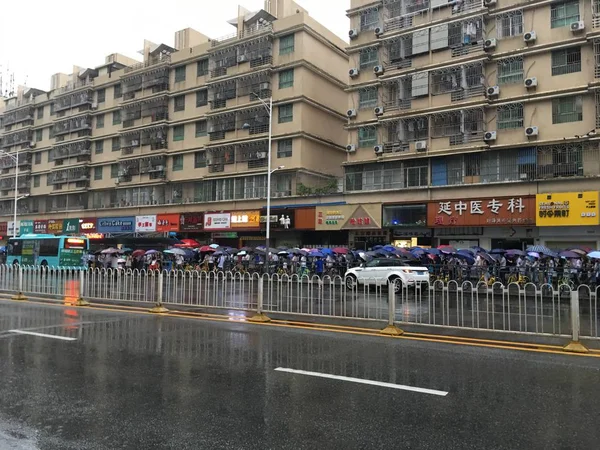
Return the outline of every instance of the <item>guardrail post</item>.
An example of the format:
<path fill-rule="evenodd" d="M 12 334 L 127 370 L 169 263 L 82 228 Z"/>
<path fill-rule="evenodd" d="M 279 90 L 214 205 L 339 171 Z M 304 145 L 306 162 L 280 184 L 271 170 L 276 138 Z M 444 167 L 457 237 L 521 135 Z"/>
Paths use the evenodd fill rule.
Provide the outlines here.
<path fill-rule="evenodd" d="M 388 283 L 388 325 L 384 329 L 380 331 L 381 334 L 393 336 L 398 336 L 403 335 L 404 331 L 395 325 L 396 299 L 395 284 L 393 281 Z"/>
<path fill-rule="evenodd" d="M 84 269 L 79 271 L 80 275 L 79 280 L 80 284 L 79 285 L 79 294 L 78 298 L 75 303 L 75 306 L 89 306 L 90 304 L 89 302 L 84 299 L 84 289 L 85 277 L 85 273 Z"/>
<path fill-rule="evenodd" d="M 153 307 L 148 311 L 151 313 L 159 314 L 168 312 L 169 310 L 163 306 L 163 288 L 164 276 L 161 270 L 158 275 L 157 297 L 156 302 L 154 307 Z"/>
<path fill-rule="evenodd" d="M 255 315 L 248 318 L 248 322 L 257 322 L 264 323 L 272 321 L 268 316 L 263 313 L 264 295 L 264 276 L 261 276 L 258 281 L 258 290 L 257 307 L 257 311 Z M 267 279 L 269 280 L 269 275 L 267 275 Z"/>
<path fill-rule="evenodd" d="M 571 342 L 564 347 L 563 346 L 563 350 L 570 352 L 583 353 L 587 353 L 589 352 L 588 348 L 583 345 L 579 340 L 580 326 L 579 292 L 575 290 L 571 292 L 571 310 L 572 332 L 572 338 Z"/>
<path fill-rule="evenodd" d="M 20 264 L 18 267 L 18 290 L 15 296 L 12 297 L 13 300 L 23 301 L 28 299 L 24 296 L 23 291 L 23 273 L 24 269 Z"/>

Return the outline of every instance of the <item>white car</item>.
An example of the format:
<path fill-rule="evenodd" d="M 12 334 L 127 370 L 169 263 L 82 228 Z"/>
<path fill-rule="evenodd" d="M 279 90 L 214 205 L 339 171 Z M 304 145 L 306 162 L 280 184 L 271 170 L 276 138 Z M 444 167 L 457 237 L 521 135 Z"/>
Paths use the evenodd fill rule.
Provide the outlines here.
<path fill-rule="evenodd" d="M 380 258 L 374 259 L 363 265 L 348 270 L 345 275 L 345 284 L 348 289 L 354 289 L 359 285 L 371 285 L 386 286 L 390 283 L 394 283 L 394 291 L 399 292 L 403 286 L 410 286 L 419 283 L 429 283 L 430 277 L 428 268 L 419 266 L 412 266 L 403 260 L 395 259 Z"/>

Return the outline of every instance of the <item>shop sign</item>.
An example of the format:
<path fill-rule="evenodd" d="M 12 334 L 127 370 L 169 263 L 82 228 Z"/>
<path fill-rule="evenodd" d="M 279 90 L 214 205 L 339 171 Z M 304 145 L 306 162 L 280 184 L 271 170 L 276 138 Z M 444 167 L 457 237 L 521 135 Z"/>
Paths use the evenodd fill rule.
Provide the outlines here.
<path fill-rule="evenodd" d="M 65 219 L 63 222 L 63 233 L 68 234 L 79 234 L 80 230 L 80 219 Z"/>
<path fill-rule="evenodd" d="M 156 225 L 157 215 L 144 215 L 142 216 L 136 216 L 135 221 L 136 219 L 135 232 L 152 232 L 156 231 Z"/>
<path fill-rule="evenodd" d="M 46 220 L 35 220 L 34 223 L 34 233 L 39 234 L 47 234 L 48 228 L 48 221 Z"/>
<path fill-rule="evenodd" d="M 14 223 L 13 221 L 9 221 L 7 227 L 8 231 L 8 235 L 12 236 L 11 237 L 15 234 L 14 229 Z M 16 235 L 20 235 L 20 221 L 17 221 L 16 234 Z"/>
<path fill-rule="evenodd" d="M 216 233 L 212 233 L 212 238 L 215 239 L 220 239 L 218 238 L 225 239 L 230 239 L 239 237 L 237 232 L 218 232 Z"/>
<path fill-rule="evenodd" d="M 59 235 L 63 234 L 64 221 L 62 220 L 57 220 L 52 219 L 48 220 L 47 228 L 47 232 L 51 234 Z"/>
<path fill-rule="evenodd" d="M 34 231 L 34 221 L 32 220 L 21 220 L 20 223 L 20 234 L 32 234 Z"/>
<path fill-rule="evenodd" d="M 0 236 L 4 236 L 7 234 L 8 230 L 8 222 L 0 222 Z"/>
<path fill-rule="evenodd" d="M 260 225 L 260 211 L 237 211 L 231 213 L 231 228 L 258 228 Z"/>
<path fill-rule="evenodd" d="M 88 239 L 92 240 L 97 239 L 102 239 L 104 238 L 104 234 L 100 233 L 86 233 L 84 234 Z"/>
<path fill-rule="evenodd" d="M 135 231 L 136 217 L 132 216 L 128 216 L 126 217 L 113 217 L 99 218 L 97 222 L 97 228 L 98 232 L 103 233 L 131 233 Z"/>
<path fill-rule="evenodd" d="M 186 213 L 180 215 L 179 222 L 179 230 L 183 232 L 186 231 L 203 231 L 204 219 L 202 213 Z"/>
<path fill-rule="evenodd" d="M 393 236 L 398 238 L 407 237 L 432 237 L 433 233 L 432 230 L 424 228 L 420 229 L 400 228 L 399 230 L 398 228 L 393 230 Z"/>
<path fill-rule="evenodd" d="M 427 205 L 427 224 L 431 227 L 476 226 L 518 226 L 535 225 L 535 209 L 533 196 L 523 197 L 491 198 L 432 202 Z"/>
<path fill-rule="evenodd" d="M 97 219 L 95 218 L 82 218 L 84 219 L 79 219 L 79 228 L 81 233 L 88 234 L 96 233 L 97 231 Z"/>
<path fill-rule="evenodd" d="M 158 214 L 156 220 L 156 232 L 168 232 L 179 231 L 180 215 L 178 214 Z"/>
<path fill-rule="evenodd" d="M 229 229 L 231 226 L 231 213 L 204 213 L 204 229 L 209 230 Z"/>
<path fill-rule="evenodd" d="M 598 209 L 598 205 L 599 195 L 598 191 L 585 191 L 587 192 L 540 194 L 536 195 L 536 225 L 541 226 L 575 226 L 600 225 L 600 213 Z"/>
<path fill-rule="evenodd" d="M 289 229 L 294 228 L 294 221 L 295 217 L 292 211 L 292 214 L 271 215 L 270 218 L 271 228 L 285 229 Z M 268 216 L 264 215 L 259 218 L 262 225 L 266 224 Z"/>
<path fill-rule="evenodd" d="M 350 205 L 343 205 L 332 207 L 316 207 L 316 230 L 346 230 L 369 229 L 380 229 L 381 225 L 382 207 L 380 203 L 378 204 Z"/>

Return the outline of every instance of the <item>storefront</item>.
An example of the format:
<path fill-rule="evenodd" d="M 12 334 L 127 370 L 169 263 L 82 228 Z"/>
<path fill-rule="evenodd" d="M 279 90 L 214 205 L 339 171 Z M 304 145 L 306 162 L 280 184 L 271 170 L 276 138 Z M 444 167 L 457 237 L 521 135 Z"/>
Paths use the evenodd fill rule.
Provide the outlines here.
<path fill-rule="evenodd" d="M 598 249 L 600 244 L 600 231 L 598 226 L 600 222 L 600 213 L 598 209 L 599 195 L 598 191 L 588 191 L 584 192 L 538 194 L 536 198 L 536 224 L 539 228 L 539 243 L 551 248 L 562 249 L 573 247 L 589 247 L 593 249 Z"/>
<path fill-rule="evenodd" d="M 535 196 L 523 196 L 521 197 L 501 197 L 437 201 L 428 203 L 427 208 L 427 226 L 433 229 L 432 246 L 445 245 L 452 245 L 460 248 L 477 245 L 487 249 L 496 248 L 520 248 L 533 243 L 537 233 L 535 227 Z"/>
<path fill-rule="evenodd" d="M 397 247 L 405 248 L 417 246 L 426 247 L 430 247 L 432 239 L 432 230 L 427 227 L 427 204 L 412 204 L 404 205 L 383 205 L 382 212 L 383 228 L 389 230 L 391 244 Z"/>
<path fill-rule="evenodd" d="M 200 212 L 183 213 L 179 217 L 179 235 L 184 238 L 190 238 L 195 240 L 201 244 L 208 244 L 210 240 L 210 235 L 208 235 L 203 232 L 204 226 L 204 214 Z"/>
<path fill-rule="evenodd" d="M 342 205 L 330 207 L 317 207 L 315 230 L 319 232 L 328 232 L 322 233 L 323 239 L 322 245 L 347 245 L 351 248 L 368 249 L 376 245 L 384 245 L 389 243 L 389 233 L 381 228 L 382 206 L 379 202 L 378 204 L 351 205 Z"/>
<path fill-rule="evenodd" d="M 60 220 L 50 219 L 47 224 L 47 232 L 51 234 L 57 235 L 61 235 L 63 234 L 64 226 L 64 220 Z"/>
<path fill-rule="evenodd" d="M 97 232 L 104 234 L 120 234 L 125 233 L 130 234 L 135 231 L 136 223 L 136 217 L 132 216 L 125 217 L 105 217 L 97 219 Z"/>

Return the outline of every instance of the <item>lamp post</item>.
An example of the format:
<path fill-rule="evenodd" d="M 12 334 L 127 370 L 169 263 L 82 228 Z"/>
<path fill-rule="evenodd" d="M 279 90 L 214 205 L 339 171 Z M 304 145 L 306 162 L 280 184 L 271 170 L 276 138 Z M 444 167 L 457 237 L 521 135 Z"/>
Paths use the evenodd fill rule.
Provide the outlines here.
<path fill-rule="evenodd" d="M 18 191 L 19 163 L 18 158 L 19 154 L 19 150 L 18 145 L 16 151 L 16 155 L 10 154 L 3 150 L 0 150 L 0 152 L 6 156 L 10 157 L 15 163 L 15 173 L 14 196 L 14 201 L 13 222 L 13 238 L 17 236 L 17 209 L 19 197 L 18 196 Z"/>

